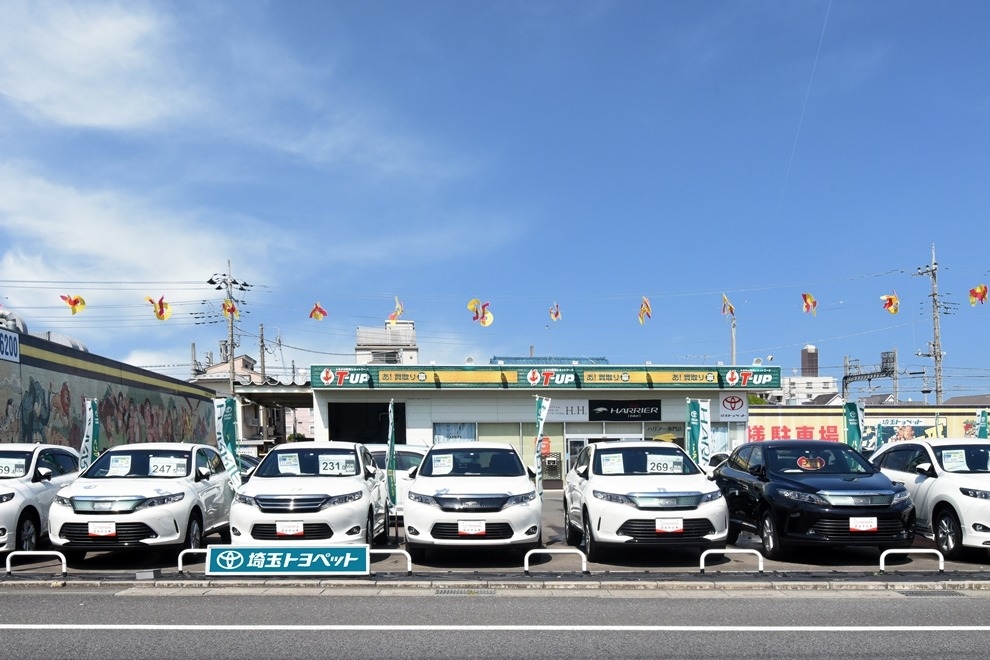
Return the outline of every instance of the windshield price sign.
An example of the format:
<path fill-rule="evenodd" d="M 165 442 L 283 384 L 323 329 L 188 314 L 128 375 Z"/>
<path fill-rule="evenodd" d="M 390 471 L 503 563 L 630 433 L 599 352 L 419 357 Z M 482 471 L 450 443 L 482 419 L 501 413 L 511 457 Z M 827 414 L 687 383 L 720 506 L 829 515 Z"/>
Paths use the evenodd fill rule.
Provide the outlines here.
<path fill-rule="evenodd" d="M 354 546 L 284 547 L 211 545 L 207 549 L 206 576 L 229 575 L 370 575 L 369 546 Z"/>

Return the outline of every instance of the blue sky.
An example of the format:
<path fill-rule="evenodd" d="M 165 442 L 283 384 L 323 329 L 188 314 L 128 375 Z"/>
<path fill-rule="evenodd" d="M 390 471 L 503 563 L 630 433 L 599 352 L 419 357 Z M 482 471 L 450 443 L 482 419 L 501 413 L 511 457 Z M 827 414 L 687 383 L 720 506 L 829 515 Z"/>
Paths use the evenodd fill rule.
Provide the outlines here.
<path fill-rule="evenodd" d="M 94 353 L 186 378 L 194 344 L 200 361 L 226 337 L 220 294 L 205 282 L 219 272 L 253 285 L 242 295 L 237 352 L 258 356 L 258 335 L 263 324 L 270 372 L 352 360 L 356 327 L 383 325 L 398 295 L 417 330 L 422 360 L 454 364 L 515 355 L 606 357 L 612 364 L 711 364 L 730 361 L 730 319 L 721 313 L 723 292 L 736 310 L 736 362 L 772 358 L 786 376 L 798 370 L 803 345 L 818 347 L 821 375 L 841 377 L 846 358 L 871 371 L 884 351 L 898 351 L 900 398 L 922 401 L 923 369 L 933 387 L 933 360 L 921 356 L 932 341 L 931 277 L 916 275 L 937 256 L 940 299 L 945 398 L 990 392 L 990 358 L 985 341 L 990 305 L 969 306 L 968 289 L 989 280 L 984 232 L 988 208 L 990 4 L 895 0 L 470 2 L 25 2 L 1 0 L 0 41 L 0 304 L 23 317 L 32 333 L 54 332 L 76 338 Z M 496 321 L 481 328 L 466 307 L 472 297 L 489 303 Z M 158 322 L 145 298 L 163 296 L 173 307 L 171 319 Z M 73 316 L 59 295 L 82 295 L 88 307 Z M 636 319 L 642 295 L 650 298 L 653 314 L 642 326 Z M 899 314 L 884 312 L 880 296 L 897 291 Z M 815 316 L 802 312 L 803 291 L 820 302 Z M 317 300 L 329 313 L 321 322 L 308 317 Z M 547 309 L 556 301 L 563 318 L 551 322 Z M 890 392 L 890 380 L 879 380 L 873 390 Z"/>

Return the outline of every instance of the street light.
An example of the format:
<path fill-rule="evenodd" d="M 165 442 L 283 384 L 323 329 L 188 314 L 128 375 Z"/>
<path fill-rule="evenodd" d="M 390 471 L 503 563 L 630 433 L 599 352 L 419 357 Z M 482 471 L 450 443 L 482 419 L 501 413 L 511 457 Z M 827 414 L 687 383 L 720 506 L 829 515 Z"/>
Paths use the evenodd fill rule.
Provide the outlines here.
<path fill-rule="evenodd" d="M 233 296 L 233 290 L 248 291 L 252 286 L 246 282 L 234 279 L 230 274 L 230 263 L 228 259 L 228 273 L 216 273 L 206 282 L 218 290 L 224 290 L 226 294 L 226 302 L 233 304 L 241 302 Z M 225 306 L 225 313 L 228 318 L 228 337 L 227 341 L 229 372 L 229 384 L 230 396 L 234 396 L 235 365 L 234 358 L 234 318 L 236 314 L 236 305 L 233 309 L 228 311 Z"/>

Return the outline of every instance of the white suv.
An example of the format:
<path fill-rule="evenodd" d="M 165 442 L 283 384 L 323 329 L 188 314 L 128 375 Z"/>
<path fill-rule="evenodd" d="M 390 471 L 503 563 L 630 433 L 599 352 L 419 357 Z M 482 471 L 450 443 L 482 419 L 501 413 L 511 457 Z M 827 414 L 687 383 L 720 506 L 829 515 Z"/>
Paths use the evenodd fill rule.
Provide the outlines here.
<path fill-rule="evenodd" d="M 396 494 L 396 504 L 392 511 L 392 515 L 402 520 L 404 513 L 404 505 L 408 498 L 408 492 L 412 479 L 407 472 L 413 468 L 419 466 L 429 447 L 424 445 L 397 444 L 394 449 L 396 460 L 395 474 Z M 376 465 L 387 473 L 388 444 L 365 444 L 375 461 Z"/>
<path fill-rule="evenodd" d="M 0 551 L 31 551 L 36 549 L 41 538 L 47 535 L 49 509 L 59 489 L 73 481 L 79 475 L 79 454 L 69 447 L 50 445 L 21 443 L 9 444 L 5 443 L 0 446 Z"/>
<path fill-rule="evenodd" d="M 583 539 L 588 560 L 599 561 L 604 546 L 628 546 L 639 545 L 687 546 L 701 549 L 725 546 L 728 534 L 728 514 L 726 502 L 719 489 L 696 463 L 676 444 L 653 441 L 611 441 L 587 445 L 579 454 L 571 470 L 564 477 L 564 518 L 565 540 L 570 545 L 579 545 Z"/>
<path fill-rule="evenodd" d="M 233 491 L 219 454 L 215 448 L 200 444 L 163 442 L 121 445 L 110 448 L 96 459 L 74 482 L 59 491 L 50 509 L 49 530 L 52 546 L 68 557 L 82 559 L 87 551 L 177 547 L 198 548 L 203 547 L 203 537 L 217 532 L 226 537 Z"/>
<path fill-rule="evenodd" d="M 531 548 L 541 545 L 542 502 L 531 479 L 531 474 L 512 445 L 499 442 L 448 442 L 432 446 L 420 465 L 408 473 L 415 478 L 409 488 L 404 511 L 406 548 L 414 561 L 422 561 L 429 546 L 505 546 Z"/>
<path fill-rule="evenodd" d="M 238 489 L 230 516 L 232 542 L 236 545 L 283 542 L 299 545 L 373 545 L 375 539 L 387 536 L 389 523 L 385 477 L 385 471 L 377 468 L 371 455 L 363 445 L 351 442 L 329 441 L 302 441 L 283 444 L 270 451 Z"/>
<path fill-rule="evenodd" d="M 930 539 L 934 539 L 937 547 L 947 559 L 957 558 L 964 547 L 990 548 L 990 442 L 984 439 L 933 439 L 889 442 L 871 455 L 871 462 L 893 481 L 904 483 L 915 505 L 917 518 L 917 531 Z"/>

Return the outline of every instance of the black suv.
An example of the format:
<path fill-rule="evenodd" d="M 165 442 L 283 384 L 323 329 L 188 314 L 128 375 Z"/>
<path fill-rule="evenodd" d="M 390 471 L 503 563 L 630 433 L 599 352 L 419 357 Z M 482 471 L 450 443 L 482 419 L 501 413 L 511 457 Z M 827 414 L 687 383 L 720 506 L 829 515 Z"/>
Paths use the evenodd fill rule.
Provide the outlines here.
<path fill-rule="evenodd" d="M 837 442 L 806 440 L 777 440 L 749 443 L 737 448 L 714 471 L 714 479 L 725 496 L 730 516 L 728 542 L 734 544 L 742 530 L 761 536 L 764 557 L 778 560 L 790 546 L 878 546 L 881 550 L 911 546 L 914 537 L 915 513 L 911 498 L 902 484 L 896 484 L 876 469 L 859 453 L 848 446 Z"/>

